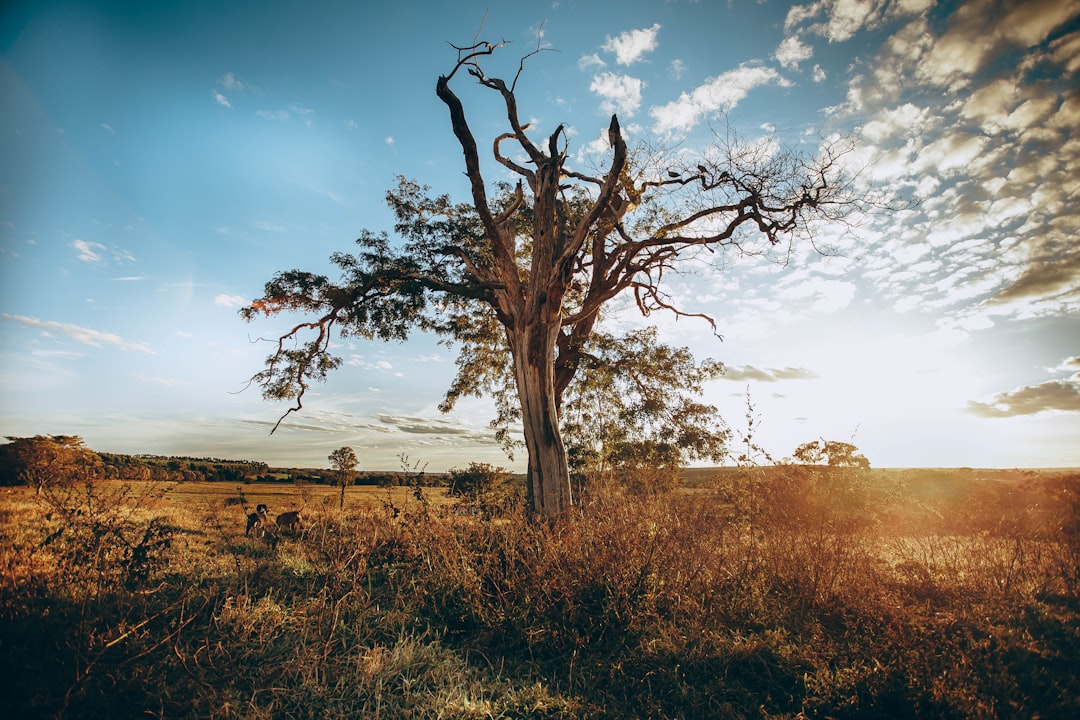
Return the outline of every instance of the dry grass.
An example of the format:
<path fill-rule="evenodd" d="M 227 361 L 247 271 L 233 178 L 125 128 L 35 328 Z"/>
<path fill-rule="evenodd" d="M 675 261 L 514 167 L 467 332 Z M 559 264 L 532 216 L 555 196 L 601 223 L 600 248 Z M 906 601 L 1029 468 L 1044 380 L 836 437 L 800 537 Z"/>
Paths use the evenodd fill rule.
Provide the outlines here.
<path fill-rule="evenodd" d="M 1065 717 L 1080 714 L 1080 609 L 1076 562 L 1080 555 L 1080 477 L 1044 478 L 1011 488 L 975 485 L 947 502 L 905 488 L 870 484 L 865 478 L 794 469 L 771 476 L 734 475 L 709 489 L 655 498 L 600 497 L 554 525 L 530 522 L 512 502 L 460 516 L 438 490 L 417 496 L 404 489 L 351 488 L 345 512 L 338 512 L 336 489 L 278 485 L 242 487 L 249 506 L 264 501 L 274 510 L 305 506 L 306 527 L 301 534 L 245 539 L 242 509 L 230 501 L 238 489 L 204 484 L 161 488 L 101 484 L 42 499 L 21 488 L 0 494 L 0 669 L 16 692 L 13 714 L 44 717 L 731 718 L 943 718 Z"/>

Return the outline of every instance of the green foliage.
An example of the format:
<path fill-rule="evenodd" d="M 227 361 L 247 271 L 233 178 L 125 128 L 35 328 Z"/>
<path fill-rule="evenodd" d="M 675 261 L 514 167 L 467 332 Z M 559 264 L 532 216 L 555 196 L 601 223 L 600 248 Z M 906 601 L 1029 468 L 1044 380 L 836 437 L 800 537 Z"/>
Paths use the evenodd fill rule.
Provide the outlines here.
<path fill-rule="evenodd" d="M 341 489 L 339 504 L 339 509 L 344 510 L 344 505 L 346 488 L 355 481 L 355 471 L 359 461 L 354 450 L 350 447 L 344 446 L 333 451 L 328 458 L 335 473 L 337 482 Z"/>
<path fill-rule="evenodd" d="M 610 477 L 638 491 L 662 491 L 676 486 L 678 466 L 689 461 L 707 459 L 718 462 L 726 455 L 730 434 L 715 408 L 694 399 L 702 392 L 704 383 L 721 375 L 724 366 L 710 359 L 698 364 L 686 348 L 675 348 L 658 343 L 656 328 L 647 328 L 616 337 L 596 332 L 582 351 L 581 370 L 568 388 L 562 416 L 564 432 L 570 452 L 571 468 L 582 481 L 600 487 Z M 654 488 L 646 475 L 657 469 Z"/>
<path fill-rule="evenodd" d="M 81 437 L 61 435 L 38 435 L 33 437 L 8 437 L 9 443 L 0 446 L 0 485 L 24 484 L 36 487 L 39 491 L 49 485 L 62 485 L 98 477 L 101 473 L 101 461 L 97 454 L 87 448 Z"/>
<path fill-rule="evenodd" d="M 818 440 L 804 443 L 794 450 L 793 456 L 796 461 L 806 464 L 819 465 L 823 464 L 832 467 L 848 467 L 868 469 L 870 465 L 869 460 L 859 452 L 855 446 L 849 443 L 834 441 Z"/>
<path fill-rule="evenodd" d="M 511 474 L 504 468 L 491 465 L 487 463 L 471 462 L 466 469 L 451 468 L 448 473 L 447 484 L 448 494 L 473 500 L 478 500 L 498 490 L 511 478 Z"/>
<path fill-rule="evenodd" d="M 679 485 L 680 462 L 681 458 L 680 448 L 673 444 L 648 440 L 639 442 L 618 441 L 608 450 L 609 454 L 607 460 L 610 466 L 610 474 L 618 484 L 635 494 L 660 494 L 674 491 Z"/>

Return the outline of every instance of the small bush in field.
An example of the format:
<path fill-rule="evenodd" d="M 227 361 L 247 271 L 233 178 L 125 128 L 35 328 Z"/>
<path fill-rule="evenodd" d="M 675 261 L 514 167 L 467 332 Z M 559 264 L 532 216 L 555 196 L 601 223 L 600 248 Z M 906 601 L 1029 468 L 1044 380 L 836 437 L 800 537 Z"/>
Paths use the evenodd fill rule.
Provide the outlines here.
<path fill-rule="evenodd" d="M 153 483 L 133 485 L 87 481 L 80 483 L 45 488 L 40 500 L 47 510 L 45 527 L 49 533 L 40 546 L 53 558 L 58 569 L 67 579 L 84 581 L 96 591 L 109 590 L 119 583 L 129 587 L 140 587 L 155 573 L 168 565 L 174 529 L 162 518 L 147 513 L 167 490 Z"/>
<path fill-rule="evenodd" d="M 516 486 L 511 482 L 512 476 L 505 468 L 492 466 L 486 463 L 473 462 L 465 469 L 451 469 L 448 474 L 447 483 L 449 495 L 462 498 L 486 514 L 514 504 L 521 497 L 521 488 Z"/>

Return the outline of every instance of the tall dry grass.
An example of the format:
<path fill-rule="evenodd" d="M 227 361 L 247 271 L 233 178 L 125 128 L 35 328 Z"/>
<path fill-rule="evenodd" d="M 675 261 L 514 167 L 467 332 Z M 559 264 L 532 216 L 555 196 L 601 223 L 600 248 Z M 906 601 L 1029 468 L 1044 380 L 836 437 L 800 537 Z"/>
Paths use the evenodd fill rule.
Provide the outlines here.
<path fill-rule="evenodd" d="M 943 504 L 865 475 L 791 466 L 730 476 L 708 489 L 656 496 L 597 495 L 554 524 L 534 522 L 507 496 L 464 515 L 424 490 L 339 513 L 333 506 L 309 506 L 305 531 L 268 542 L 244 537 L 241 515 L 227 502 L 177 501 L 146 487 L 81 486 L 44 502 L 15 490 L 3 495 L 0 556 L 0 671 L 13 682 L 15 715 L 44 717 L 721 718 L 871 717 L 960 718 L 1063 717 L 1080 713 L 1080 613 L 1075 562 L 1080 544 L 1080 477 L 1043 478 L 1012 490 L 973 485 L 969 496 Z"/>

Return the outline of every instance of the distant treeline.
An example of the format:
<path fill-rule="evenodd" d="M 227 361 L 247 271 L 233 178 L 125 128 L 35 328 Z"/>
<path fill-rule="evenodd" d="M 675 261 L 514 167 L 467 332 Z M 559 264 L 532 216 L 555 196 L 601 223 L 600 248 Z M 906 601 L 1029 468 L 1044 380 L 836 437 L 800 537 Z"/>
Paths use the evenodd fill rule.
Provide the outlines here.
<path fill-rule="evenodd" d="M 106 477 L 111 479 L 162 480 L 177 482 L 287 483 L 336 484 L 338 480 L 334 472 L 326 469 L 310 468 L 272 467 L 262 461 L 174 456 L 161 456 L 149 454 L 129 455 L 99 452 Z M 377 471 L 358 471 L 351 484 L 370 485 L 399 484 L 404 478 L 397 473 Z"/>
<path fill-rule="evenodd" d="M 32 437 L 7 437 L 8 442 L 0 445 L 0 486 L 31 485 L 41 488 L 55 482 L 88 479 L 171 482 L 290 483 L 337 484 L 341 477 L 328 469 L 273 467 L 262 461 L 225 459 L 210 457 L 166 456 L 147 454 L 134 455 L 95 451 L 87 447 L 80 436 L 39 435 Z M 408 477 L 398 473 L 379 471 L 355 472 L 348 484 L 375 485 L 392 485 L 404 483 L 434 485 L 445 481 L 442 474 L 409 473 Z"/>

